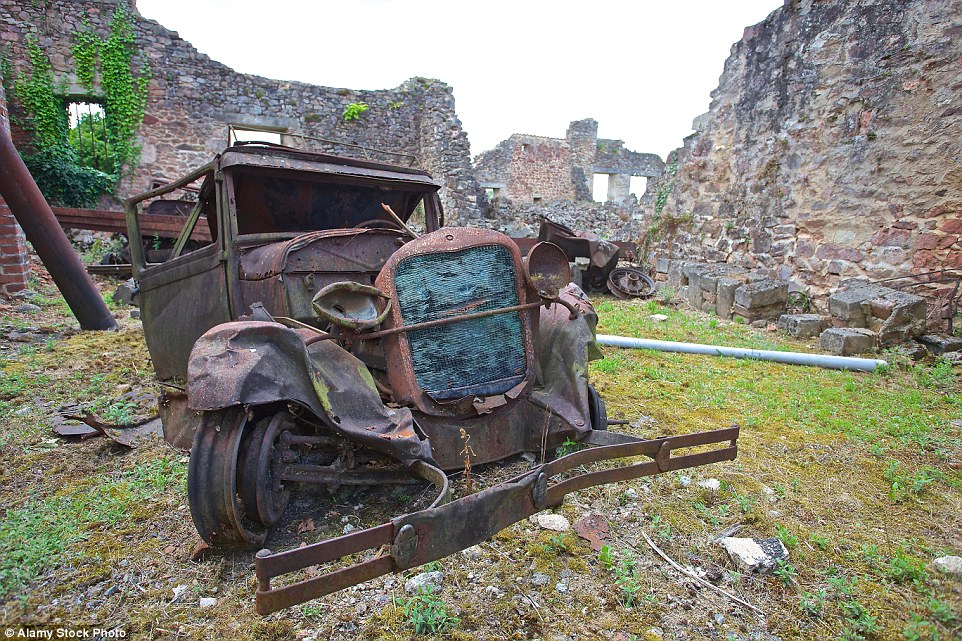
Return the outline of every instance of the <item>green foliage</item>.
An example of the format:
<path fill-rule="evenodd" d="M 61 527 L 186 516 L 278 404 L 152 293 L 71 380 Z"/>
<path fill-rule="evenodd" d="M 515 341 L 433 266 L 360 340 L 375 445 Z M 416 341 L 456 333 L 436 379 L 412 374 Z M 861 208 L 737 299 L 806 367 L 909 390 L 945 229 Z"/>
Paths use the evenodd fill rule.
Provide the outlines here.
<path fill-rule="evenodd" d="M 776 525 L 776 537 L 784 544 L 787 549 L 792 549 L 798 546 L 798 538 L 787 528 L 781 525 Z"/>
<path fill-rule="evenodd" d="M 81 115 L 78 121 L 68 132 L 68 141 L 79 161 L 84 167 L 94 168 L 104 172 L 111 172 L 115 163 L 110 150 L 110 146 L 104 117 L 98 113 L 87 113 Z"/>
<path fill-rule="evenodd" d="M 57 95 L 51 63 L 35 39 L 31 34 L 26 41 L 28 57 L 33 72 L 28 75 L 20 72 L 14 84 L 14 97 L 21 106 L 24 114 L 23 126 L 32 136 L 34 146 L 39 149 L 48 149 L 62 146 L 66 138 L 68 121 L 61 97 Z"/>
<path fill-rule="evenodd" d="M 598 557 L 600 563 L 601 563 L 605 570 L 610 571 L 614 568 L 614 557 L 609 545 L 603 545 Z"/>
<path fill-rule="evenodd" d="M 632 555 L 628 552 L 626 552 L 620 563 L 615 568 L 616 584 L 620 591 L 618 602 L 626 608 L 631 608 L 636 602 L 637 594 L 641 589 L 636 563 Z"/>
<path fill-rule="evenodd" d="M 803 613 L 813 617 L 819 617 L 822 613 L 827 596 L 826 589 L 821 589 L 814 593 L 804 592 L 800 598 L 799 606 Z"/>
<path fill-rule="evenodd" d="M 572 439 L 568 438 L 557 449 L 556 454 L 560 457 L 576 452 L 584 448 L 584 445 Z"/>
<path fill-rule="evenodd" d="M 74 149 L 64 144 L 59 146 L 42 149 L 35 152 L 22 154 L 25 164 L 44 195 L 51 204 L 57 206 L 92 208 L 96 206 L 101 194 L 110 193 L 116 184 L 115 177 L 91 167 L 82 165 Z"/>
<path fill-rule="evenodd" d="M 857 641 L 865 638 L 865 636 L 874 632 L 878 629 L 876 617 L 870 614 L 866 608 L 856 599 L 852 599 L 844 602 L 840 606 L 845 616 L 845 620 L 848 625 L 841 633 L 841 638 L 846 640 Z"/>
<path fill-rule="evenodd" d="M 345 121 L 359 120 L 363 113 L 369 110 L 369 106 L 363 102 L 356 102 L 348 105 L 344 110 L 342 115 Z"/>
<path fill-rule="evenodd" d="M 93 116 L 82 117 L 80 127 L 100 134 L 102 144 L 82 145 L 77 131 L 71 131 L 64 96 L 66 88 L 55 83 L 52 65 L 34 37 L 26 39 L 30 72 L 17 75 L 10 98 L 18 104 L 23 115 L 21 123 L 31 136 L 30 148 L 22 151 L 23 158 L 46 198 L 57 206 L 94 207 L 100 195 L 114 190 L 125 166 L 134 167 L 139 157 L 139 148 L 135 143 L 135 136 L 144 114 L 150 70 L 142 60 L 140 74 L 134 75 L 131 64 L 135 43 L 129 14 L 125 3 L 119 3 L 114 13 L 108 38 L 103 39 L 85 22 L 85 28 L 73 34 L 75 43 L 72 49 L 78 80 L 93 94 L 99 62 L 100 84 L 105 111 L 104 122 L 95 122 Z"/>
<path fill-rule="evenodd" d="M 674 187 L 676 177 L 678 170 L 678 161 L 676 156 L 667 167 L 663 176 L 656 195 L 654 211 L 656 218 L 659 217 L 667 202 Z"/>
<path fill-rule="evenodd" d="M 419 593 L 408 599 L 402 599 L 398 602 L 409 625 L 413 628 L 416 635 L 429 634 L 440 634 L 460 623 L 460 619 L 448 614 L 446 605 L 432 589 L 419 589 Z"/>
<path fill-rule="evenodd" d="M 907 555 L 903 549 L 899 548 L 884 568 L 885 576 L 896 583 L 922 582 L 928 579 L 928 575 L 925 569 L 925 563 L 921 560 Z"/>
<path fill-rule="evenodd" d="M 787 561 L 783 559 L 778 559 L 776 562 L 776 566 L 773 572 L 774 576 L 778 578 L 782 585 L 787 586 L 791 585 L 797 575 L 797 573 L 793 566 Z"/>
<path fill-rule="evenodd" d="M 146 103 L 150 69 L 145 60 L 140 60 L 141 71 L 135 75 L 132 68 L 132 60 L 135 50 L 135 40 L 128 10 L 125 3 L 118 3 L 110 25 L 110 33 L 106 39 L 101 39 L 90 30 L 81 31 L 74 49 L 75 57 L 78 50 L 84 52 L 96 49 L 100 64 L 101 87 L 104 97 L 104 105 L 107 133 L 114 162 L 113 173 L 120 174 L 124 165 L 133 166 L 139 158 L 140 148 L 134 143 L 137 130 L 143 120 Z M 78 66 L 84 63 L 78 59 Z"/>

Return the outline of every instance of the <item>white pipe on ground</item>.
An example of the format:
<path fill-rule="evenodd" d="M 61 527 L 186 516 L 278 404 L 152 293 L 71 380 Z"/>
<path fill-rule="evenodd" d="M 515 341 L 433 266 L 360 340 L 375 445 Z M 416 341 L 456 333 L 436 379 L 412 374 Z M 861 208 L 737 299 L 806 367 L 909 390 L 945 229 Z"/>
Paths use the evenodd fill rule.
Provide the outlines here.
<path fill-rule="evenodd" d="M 609 335 L 597 335 L 597 342 L 602 345 L 635 349 L 648 349 L 660 351 L 762 360 L 795 365 L 816 366 L 821 368 L 872 372 L 879 367 L 885 367 L 889 364 L 884 360 L 827 355 L 750 349 L 648 339 L 641 339 Z"/>

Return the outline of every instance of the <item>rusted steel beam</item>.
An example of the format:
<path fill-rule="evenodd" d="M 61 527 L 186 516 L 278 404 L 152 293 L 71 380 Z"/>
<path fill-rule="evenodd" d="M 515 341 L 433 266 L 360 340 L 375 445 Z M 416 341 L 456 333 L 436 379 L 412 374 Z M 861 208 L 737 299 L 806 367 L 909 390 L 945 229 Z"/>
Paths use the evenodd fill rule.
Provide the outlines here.
<path fill-rule="evenodd" d="M 86 272 L 84 267 L 20 156 L 7 129 L 0 125 L 0 193 L 9 207 L 83 329 L 90 330 L 107 330 L 116 328 L 116 323 L 100 294 Z"/>
<path fill-rule="evenodd" d="M 53 207 L 52 210 L 60 226 L 66 229 L 80 229 L 113 233 L 128 233 L 125 212 L 99 210 Z M 163 238 L 177 238 L 187 219 L 181 216 L 141 213 L 141 233 L 146 236 L 157 236 Z M 201 216 L 191 238 L 195 240 L 207 242 L 212 241 L 205 217 Z M 9 211 L 6 206 L 0 205 L 0 212 Z"/>

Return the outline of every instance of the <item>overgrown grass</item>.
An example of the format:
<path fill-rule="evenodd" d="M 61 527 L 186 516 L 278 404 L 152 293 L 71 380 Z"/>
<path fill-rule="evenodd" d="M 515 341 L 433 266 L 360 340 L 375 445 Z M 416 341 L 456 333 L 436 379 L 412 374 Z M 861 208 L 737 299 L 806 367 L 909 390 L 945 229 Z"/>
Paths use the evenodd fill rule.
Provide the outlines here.
<path fill-rule="evenodd" d="M 8 509 L 0 522 L 0 597 L 13 594 L 40 575 L 79 554 L 77 544 L 87 538 L 90 532 L 120 527 L 125 528 L 136 527 L 131 519 L 143 505 L 158 500 L 172 485 L 182 485 L 186 478 L 186 464 L 179 459 L 164 458 L 145 461 L 134 465 L 116 477 L 101 476 L 82 480 L 79 487 L 67 488 L 48 498 L 32 499 L 13 509 Z"/>
<path fill-rule="evenodd" d="M 784 607 L 805 616 L 797 620 L 787 618 L 772 628 L 787 638 L 807 638 L 817 629 L 835 629 L 836 639 L 891 638 L 904 632 L 908 638 L 951 638 L 959 632 L 945 623 L 958 616 L 960 596 L 945 579 L 927 571 L 927 561 L 952 543 L 935 532 L 957 531 L 962 500 L 962 431 L 954 421 L 962 416 L 962 391 L 957 370 L 944 360 L 913 364 L 901 360 L 873 375 L 742 360 L 605 347 L 605 359 L 591 363 L 592 381 L 607 402 L 609 414 L 634 420 L 641 415 L 654 417 L 652 436 L 714 429 L 737 423 L 742 427 L 738 460 L 723 470 L 708 467 L 703 472 L 722 475 L 722 489 L 715 494 L 689 488 L 690 501 L 659 504 L 659 518 L 671 524 L 671 536 L 662 540 L 670 548 L 690 533 L 741 524 L 751 536 L 777 536 L 790 549 L 791 561 L 779 565 L 772 578 L 783 595 Z M 777 350 L 810 351 L 813 346 L 786 336 L 667 307 L 653 301 L 599 302 L 599 333 Z M 946 523 L 932 532 L 932 513 L 947 515 Z M 704 554 L 704 550 L 680 548 L 678 554 Z M 655 313 L 669 316 L 659 323 L 648 317 Z"/>

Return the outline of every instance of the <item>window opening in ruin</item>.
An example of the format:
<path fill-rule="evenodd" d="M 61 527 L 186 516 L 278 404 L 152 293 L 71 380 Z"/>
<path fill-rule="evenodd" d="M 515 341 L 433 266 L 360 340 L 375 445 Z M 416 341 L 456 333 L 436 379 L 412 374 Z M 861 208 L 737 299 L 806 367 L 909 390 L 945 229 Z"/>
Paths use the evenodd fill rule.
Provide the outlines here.
<path fill-rule="evenodd" d="M 639 199 L 643 196 L 647 189 L 648 183 L 648 177 L 644 176 L 631 176 L 630 183 L 629 192 L 635 195 Z"/>
<path fill-rule="evenodd" d="M 65 105 L 69 123 L 68 142 L 77 154 L 81 164 L 110 174 L 115 170 L 111 156 L 104 109 L 104 105 L 85 99 L 67 100 Z"/>
<path fill-rule="evenodd" d="M 536 193 L 532 195 L 533 201 L 535 203 L 541 203 L 543 199 L 543 197 L 539 194 Z"/>
<path fill-rule="evenodd" d="M 523 144 L 522 143 L 521 148 L 522 153 L 527 152 L 529 147 L 529 145 L 527 144 Z"/>
<path fill-rule="evenodd" d="M 596 173 L 593 176 L 593 184 L 592 197 L 595 202 L 606 202 L 608 198 L 610 174 Z"/>
<path fill-rule="evenodd" d="M 282 144 L 282 135 L 285 130 L 280 128 L 276 129 L 250 125 L 234 124 L 228 125 L 228 146 L 232 145 L 238 142 L 265 142 L 277 144 Z"/>

